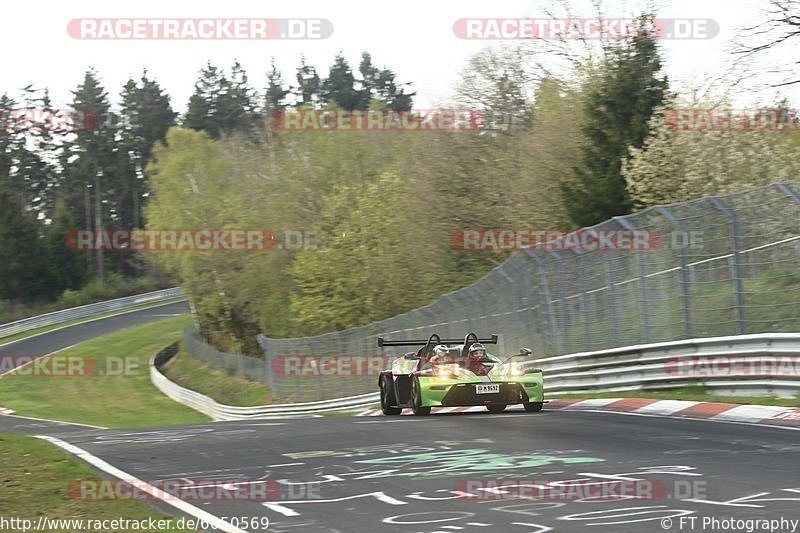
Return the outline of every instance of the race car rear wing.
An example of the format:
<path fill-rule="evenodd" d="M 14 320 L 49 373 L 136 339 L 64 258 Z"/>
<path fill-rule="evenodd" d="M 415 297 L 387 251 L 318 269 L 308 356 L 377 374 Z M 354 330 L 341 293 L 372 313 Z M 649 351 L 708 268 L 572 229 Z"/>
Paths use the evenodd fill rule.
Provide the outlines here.
<path fill-rule="evenodd" d="M 389 346 L 426 346 L 431 340 L 435 340 L 436 344 L 453 344 L 464 343 L 465 339 L 442 339 L 437 336 L 439 335 L 434 334 L 428 339 L 418 340 L 386 340 L 382 337 L 377 337 L 378 347 Z M 477 342 L 485 344 L 498 344 L 498 334 L 493 334 L 490 338 L 479 339 L 474 333 L 467 336 L 473 342 Z"/>

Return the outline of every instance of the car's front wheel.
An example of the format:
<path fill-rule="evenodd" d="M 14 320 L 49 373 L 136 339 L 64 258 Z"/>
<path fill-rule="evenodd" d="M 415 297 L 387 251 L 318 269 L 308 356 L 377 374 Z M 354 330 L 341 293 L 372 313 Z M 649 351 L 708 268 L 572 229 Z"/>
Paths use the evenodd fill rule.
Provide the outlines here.
<path fill-rule="evenodd" d="M 537 412 L 542 410 L 543 406 L 543 402 L 533 402 L 529 403 L 523 403 L 523 406 L 526 412 Z"/>
<path fill-rule="evenodd" d="M 506 404 L 491 404 L 486 406 L 488 411 L 491 413 L 499 413 L 505 410 L 507 406 Z"/>
<path fill-rule="evenodd" d="M 412 382 L 412 388 L 411 392 L 412 398 L 412 411 L 414 415 L 419 416 L 425 416 L 429 415 L 431 411 L 431 407 L 422 406 L 421 390 L 418 378 L 416 376 Z"/>
<path fill-rule="evenodd" d="M 387 376 L 383 376 L 380 381 L 380 393 L 381 409 L 384 415 L 398 415 L 402 413 L 402 408 L 393 406 L 396 404 L 394 389 L 390 380 Z"/>

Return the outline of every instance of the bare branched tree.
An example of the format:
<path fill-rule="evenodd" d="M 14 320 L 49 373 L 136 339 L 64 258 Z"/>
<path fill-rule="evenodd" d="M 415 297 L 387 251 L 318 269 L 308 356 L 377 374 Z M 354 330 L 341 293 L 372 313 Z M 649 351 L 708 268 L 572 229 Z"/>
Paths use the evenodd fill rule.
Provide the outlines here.
<path fill-rule="evenodd" d="M 792 45 L 796 48 L 800 38 L 800 0 L 768 0 L 768 7 L 765 11 L 765 19 L 751 26 L 742 28 L 742 34 L 734 53 L 745 59 L 751 58 L 770 50 L 788 50 Z M 779 72 L 784 72 L 788 75 L 781 81 L 770 85 L 772 87 L 778 87 L 796 84 L 800 83 L 800 60 L 795 52 L 792 64 L 779 68 Z"/>

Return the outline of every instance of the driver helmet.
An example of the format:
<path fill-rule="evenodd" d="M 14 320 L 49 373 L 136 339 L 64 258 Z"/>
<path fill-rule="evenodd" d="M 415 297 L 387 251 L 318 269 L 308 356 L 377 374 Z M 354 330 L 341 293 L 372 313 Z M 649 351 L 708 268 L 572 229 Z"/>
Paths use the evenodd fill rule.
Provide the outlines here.
<path fill-rule="evenodd" d="M 486 350 L 483 344 L 479 343 L 473 343 L 469 349 L 469 355 L 470 359 L 475 360 L 482 360 L 486 354 Z"/>
<path fill-rule="evenodd" d="M 442 344 L 435 346 L 433 350 L 433 355 L 439 359 L 440 360 L 445 356 L 447 355 L 449 348 L 445 345 Z"/>

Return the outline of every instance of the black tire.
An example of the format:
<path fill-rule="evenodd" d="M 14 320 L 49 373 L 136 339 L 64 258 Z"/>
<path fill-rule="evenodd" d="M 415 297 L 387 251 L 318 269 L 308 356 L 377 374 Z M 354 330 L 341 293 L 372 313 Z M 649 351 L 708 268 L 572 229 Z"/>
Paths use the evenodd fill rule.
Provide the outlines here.
<path fill-rule="evenodd" d="M 543 406 L 543 402 L 534 402 L 530 403 L 523 403 L 523 406 L 526 412 L 537 412 L 542 410 Z"/>
<path fill-rule="evenodd" d="M 412 381 L 411 391 L 411 395 L 412 399 L 411 404 L 412 411 L 415 416 L 425 416 L 429 415 L 431 411 L 431 407 L 426 407 L 421 405 L 422 402 L 421 397 L 420 387 L 419 383 L 418 378 L 415 377 Z"/>
<path fill-rule="evenodd" d="M 390 416 L 395 415 L 400 415 L 402 412 L 402 408 L 392 406 L 396 404 L 396 401 L 393 387 L 389 382 L 389 378 L 383 376 L 380 381 L 380 389 L 381 409 L 384 415 Z"/>
<path fill-rule="evenodd" d="M 507 405 L 505 404 L 491 404 L 486 406 L 488 411 L 491 413 L 498 413 L 502 412 L 506 409 Z"/>

